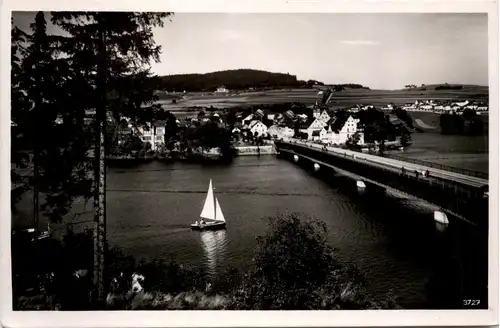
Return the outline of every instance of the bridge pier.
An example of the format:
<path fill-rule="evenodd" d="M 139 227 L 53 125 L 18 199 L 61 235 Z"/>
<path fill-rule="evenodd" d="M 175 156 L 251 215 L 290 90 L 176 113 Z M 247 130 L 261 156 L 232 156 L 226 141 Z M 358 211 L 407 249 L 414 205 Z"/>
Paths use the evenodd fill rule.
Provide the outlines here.
<path fill-rule="evenodd" d="M 357 190 L 360 194 L 366 194 L 370 195 L 374 197 L 378 197 L 385 194 L 385 188 L 376 184 L 370 182 L 365 180 L 362 178 L 358 178 L 354 180 Z"/>
<path fill-rule="evenodd" d="M 436 227 L 437 230 L 442 232 L 446 230 L 449 224 L 449 220 L 447 215 L 445 212 L 441 211 L 434 211 L 434 219 Z"/>
<path fill-rule="evenodd" d="M 448 223 L 449 225 L 449 220 L 445 212 L 441 211 L 434 211 L 434 220 L 439 223 L 447 225 Z"/>
<path fill-rule="evenodd" d="M 356 183 L 357 188 L 360 189 L 366 189 L 366 184 L 361 180 L 357 180 Z"/>
<path fill-rule="evenodd" d="M 366 186 L 367 187 L 365 183 L 361 180 L 357 180 L 356 183 L 357 190 L 360 195 L 364 194 L 366 190 Z"/>

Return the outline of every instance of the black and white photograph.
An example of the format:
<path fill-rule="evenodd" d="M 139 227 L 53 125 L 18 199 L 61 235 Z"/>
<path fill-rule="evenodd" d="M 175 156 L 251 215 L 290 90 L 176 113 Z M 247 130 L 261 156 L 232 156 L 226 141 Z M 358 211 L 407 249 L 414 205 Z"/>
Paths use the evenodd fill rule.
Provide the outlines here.
<path fill-rule="evenodd" d="M 497 169 L 498 151 L 498 58 L 491 65 L 492 36 L 498 38 L 491 12 L 321 12 L 257 12 L 220 9 L 216 12 L 178 11 L 124 10 L 75 11 L 32 6 L 32 10 L 10 10 L 10 49 L 3 42 L 2 60 L 7 62 L 10 85 L 1 84 L 10 101 L 2 103 L 2 123 L 10 142 L 5 144 L 5 162 L 10 156 L 10 197 L 10 208 L 2 237 L 8 244 L 4 284 L 9 285 L 9 309 L 12 313 L 85 311 L 101 311 L 242 310 L 349 310 L 353 319 L 366 310 L 437 310 L 486 311 L 498 304 L 498 274 L 492 279 L 491 244 L 497 240 L 498 222 L 493 225 L 490 191 L 498 197 Z"/>

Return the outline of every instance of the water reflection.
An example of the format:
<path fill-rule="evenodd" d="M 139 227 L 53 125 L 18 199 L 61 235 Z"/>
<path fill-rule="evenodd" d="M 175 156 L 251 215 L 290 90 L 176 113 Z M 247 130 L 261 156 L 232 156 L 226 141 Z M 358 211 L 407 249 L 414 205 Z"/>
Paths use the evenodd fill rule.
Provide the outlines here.
<path fill-rule="evenodd" d="M 200 233 L 201 244 L 203 248 L 205 255 L 206 263 L 208 270 L 207 270 L 210 275 L 216 275 L 217 271 L 217 265 L 223 262 L 226 255 L 227 250 L 228 238 L 227 240 L 226 230 L 219 230 L 217 231 L 204 231 Z"/>
<path fill-rule="evenodd" d="M 448 224 L 443 223 L 435 221 L 436 230 L 440 232 L 446 232 L 447 228 L 448 228 Z"/>

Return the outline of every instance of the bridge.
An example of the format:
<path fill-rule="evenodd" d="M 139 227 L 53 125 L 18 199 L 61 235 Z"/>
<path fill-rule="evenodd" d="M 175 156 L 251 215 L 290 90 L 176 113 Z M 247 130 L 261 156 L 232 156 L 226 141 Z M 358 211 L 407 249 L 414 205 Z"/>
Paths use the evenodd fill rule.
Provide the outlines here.
<path fill-rule="evenodd" d="M 350 173 L 358 177 L 368 189 L 380 189 L 396 191 L 424 201 L 440 208 L 442 212 L 475 225 L 488 225 L 488 174 L 448 167 L 442 165 L 415 160 L 380 156 L 344 149 L 290 139 L 286 140 L 275 141 L 275 146 L 279 157 L 291 160 L 311 169 L 320 170 L 331 170 Z"/>

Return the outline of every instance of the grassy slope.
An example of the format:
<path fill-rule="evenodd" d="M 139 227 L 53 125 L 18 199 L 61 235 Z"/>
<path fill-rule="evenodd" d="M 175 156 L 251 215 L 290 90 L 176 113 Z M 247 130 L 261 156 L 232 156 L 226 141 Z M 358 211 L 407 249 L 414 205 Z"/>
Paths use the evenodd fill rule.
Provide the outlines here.
<path fill-rule="evenodd" d="M 417 100 L 467 100 L 486 100 L 488 96 L 488 88 L 477 86 L 466 86 L 461 90 L 435 90 L 429 87 L 430 90 L 377 90 L 351 89 L 336 93 L 332 99 L 331 103 L 340 105 L 347 104 L 384 104 L 391 103 L 402 104 L 414 102 Z"/>
<path fill-rule="evenodd" d="M 456 101 L 471 100 L 476 100 L 483 101 L 488 99 L 488 87 L 466 86 L 461 90 L 427 90 L 423 91 L 419 90 L 379 90 L 357 89 L 350 89 L 340 92 L 336 92 L 329 104 L 339 108 L 352 106 L 358 104 L 372 104 L 377 106 L 381 106 L 390 103 L 402 104 L 415 102 L 417 100 L 452 100 Z M 320 99 L 322 95 L 317 95 L 318 89 L 293 89 L 289 91 L 281 90 L 276 90 L 260 92 L 242 92 L 236 95 L 222 96 L 217 94 L 217 96 L 199 93 L 188 93 L 187 99 L 178 99 L 176 105 L 172 105 L 170 100 L 164 99 L 172 97 L 171 95 L 162 97 L 167 109 L 172 110 L 180 110 L 184 107 L 199 106 L 230 107 L 269 103 L 300 102 L 308 104 L 314 104 L 316 100 Z M 426 124 L 431 125 L 432 122 L 427 122 L 423 119 Z"/>

